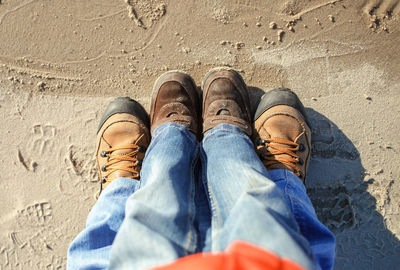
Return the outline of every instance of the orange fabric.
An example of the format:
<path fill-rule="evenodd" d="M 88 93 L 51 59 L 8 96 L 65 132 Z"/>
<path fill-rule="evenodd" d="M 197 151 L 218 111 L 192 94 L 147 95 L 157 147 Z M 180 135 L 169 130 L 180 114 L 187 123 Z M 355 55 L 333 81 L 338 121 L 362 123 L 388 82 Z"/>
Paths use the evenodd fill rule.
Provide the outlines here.
<path fill-rule="evenodd" d="M 267 250 L 258 247 L 254 245 L 239 241 L 237 241 L 232 244 L 223 252 L 215 254 L 209 253 L 200 253 L 181 258 L 171 264 L 154 269 L 157 270 L 205 270 L 203 269 L 212 270 L 292 270 L 302 270 L 303 268 L 294 262 L 286 258 L 281 258 Z"/>

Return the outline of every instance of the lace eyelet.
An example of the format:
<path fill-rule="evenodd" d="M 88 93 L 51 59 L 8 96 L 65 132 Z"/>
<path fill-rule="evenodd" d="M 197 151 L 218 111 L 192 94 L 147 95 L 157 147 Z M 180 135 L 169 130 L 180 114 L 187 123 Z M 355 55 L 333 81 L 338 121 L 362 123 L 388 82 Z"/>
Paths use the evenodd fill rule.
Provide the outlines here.
<path fill-rule="evenodd" d="M 106 151 L 102 151 L 100 155 L 102 156 L 100 157 L 107 157 L 108 152 Z"/>
<path fill-rule="evenodd" d="M 297 162 L 299 165 L 303 165 L 304 163 L 304 162 L 301 158 L 297 158 Z"/>
<path fill-rule="evenodd" d="M 106 179 L 105 175 L 102 179 L 102 182 L 103 184 L 107 182 Z"/>
<path fill-rule="evenodd" d="M 107 169 L 107 166 L 105 165 L 104 166 L 103 165 L 101 169 L 104 173 Z"/>
<path fill-rule="evenodd" d="M 260 146 L 260 145 L 264 145 L 268 142 L 267 141 L 260 138 L 259 138 L 256 143 L 256 144 Z"/>
<path fill-rule="evenodd" d="M 142 165 L 143 161 L 141 160 L 137 160 L 135 164 L 135 166 Z"/>
<path fill-rule="evenodd" d="M 304 175 L 302 172 L 303 171 L 298 171 L 299 176 L 297 176 L 301 179 L 303 179 Z"/>
<path fill-rule="evenodd" d="M 146 147 L 142 146 L 138 146 L 138 148 L 137 148 L 139 152 L 145 152 L 146 151 Z"/>
<path fill-rule="evenodd" d="M 298 148 L 298 151 L 302 152 L 305 151 L 306 148 L 305 148 L 304 144 L 300 144 Z"/>

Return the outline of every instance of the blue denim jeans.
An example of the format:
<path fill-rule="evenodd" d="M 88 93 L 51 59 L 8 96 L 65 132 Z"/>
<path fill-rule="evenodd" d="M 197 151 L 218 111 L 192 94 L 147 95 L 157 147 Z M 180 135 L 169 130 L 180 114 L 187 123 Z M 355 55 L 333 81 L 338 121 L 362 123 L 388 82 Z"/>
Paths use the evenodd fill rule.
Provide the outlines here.
<path fill-rule="evenodd" d="M 215 252 L 224 250 L 229 244 L 236 240 L 241 240 L 267 249 L 282 257 L 289 258 L 308 269 L 331 269 L 333 265 L 335 246 L 335 237 L 318 219 L 301 181 L 292 172 L 285 170 L 277 170 L 267 171 L 255 152 L 251 140 L 236 126 L 223 124 L 207 131 L 201 144 L 197 142 L 196 137 L 180 124 L 166 123 L 157 128 L 154 133 L 143 163 L 140 182 L 123 178 L 116 179 L 103 192 L 88 217 L 86 227 L 73 241 L 68 252 L 68 269 L 146 269 L 172 262 L 178 258 L 198 252 L 211 251 Z"/>

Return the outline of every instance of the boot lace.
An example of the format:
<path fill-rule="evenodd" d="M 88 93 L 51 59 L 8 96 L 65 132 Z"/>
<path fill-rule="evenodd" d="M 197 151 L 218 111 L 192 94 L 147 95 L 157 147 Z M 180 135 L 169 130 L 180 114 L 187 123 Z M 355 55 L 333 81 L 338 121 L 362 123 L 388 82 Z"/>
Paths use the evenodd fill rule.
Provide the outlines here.
<path fill-rule="evenodd" d="M 128 145 L 123 145 L 110 148 L 106 151 L 103 151 L 101 154 L 102 157 L 108 157 L 108 162 L 103 166 L 102 166 L 101 170 L 107 173 L 103 176 L 102 183 L 111 182 L 108 178 L 109 175 L 119 170 L 127 171 L 132 173 L 132 175 L 126 177 L 133 179 L 139 179 L 139 171 L 134 168 L 142 165 L 142 160 L 137 159 L 137 154 L 140 152 L 145 152 L 146 148 L 142 146 L 139 146 L 135 144 L 126 144 Z M 124 149 L 132 149 L 132 151 L 126 154 L 121 155 L 112 153 L 117 150 L 122 150 Z M 132 161 L 128 164 L 123 164 L 117 165 L 121 161 Z"/>
<path fill-rule="evenodd" d="M 305 149 L 304 144 L 299 144 L 289 140 L 278 138 L 269 138 L 267 139 L 259 139 L 257 143 L 257 149 L 263 162 L 264 166 L 268 167 L 275 164 L 283 164 L 292 169 L 295 174 L 300 178 L 303 178 L 304 176 L 300 169 L 296 165 L 301 165 L 305 162 L 295 153 L 298 151 L 304 151 Z M 268 149 L 266 154 L 261 152 L 262 149 Z M 289 156 L 280 157 L 280 154 L 285 154 Z M 290 147 L 288 148 L 284 147 L 280 145 L 286 145 Z"/>

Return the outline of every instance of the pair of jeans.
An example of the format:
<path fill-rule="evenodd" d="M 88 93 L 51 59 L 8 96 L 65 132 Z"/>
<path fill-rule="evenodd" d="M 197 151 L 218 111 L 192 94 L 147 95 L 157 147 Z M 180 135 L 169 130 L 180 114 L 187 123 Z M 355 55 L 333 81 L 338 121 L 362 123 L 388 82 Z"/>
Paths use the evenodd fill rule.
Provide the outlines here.
<path fill-rule="evenodd" d="M 288 170 L 277 170 L 267 171 L 255 152 L 251 140 L 238 127 L 223 123 L 206 132 L 201 143 L 197 142 L 196 137 L 183 126 L 172 123 L 167 123 L 160 126 L 155 130 L 143 163 L 140 182 L 131 179 L 121 178 L 115 180 L 104 190 L 88 216 L 86 227 L 73 241 L 68 251 L 67 269 L 145 269 L 170 263 L 179 258 L 193 253 L 210 251 L 215 252 L 224 250 L 229 244 L 236 240 L 241 240 L 269 250 L 282 257 L 289 258 L 308 269 L 332 269 L 335 250 L 335 239 L 332 233 L 318 220 L 313 207 L 299 178 Z"/>

